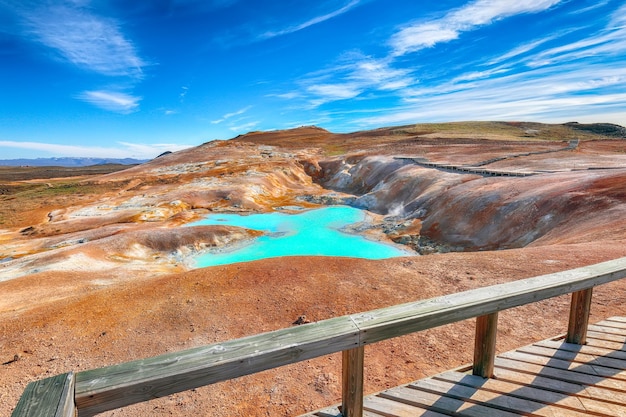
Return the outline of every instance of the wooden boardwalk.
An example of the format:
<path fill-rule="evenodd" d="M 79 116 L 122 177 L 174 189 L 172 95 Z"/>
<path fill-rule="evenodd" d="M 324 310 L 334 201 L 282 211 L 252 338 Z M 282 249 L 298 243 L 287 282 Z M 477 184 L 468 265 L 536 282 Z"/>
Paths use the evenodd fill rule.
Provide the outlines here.
<path fill-rule="evenodd" d="M 552 417 L 563 416 L 626 416 L 626 317 L 613 317 L 588 327 L 587 342 L 584 346 L 566 343 L 563 336 L 542 341 L 496 356 L 494 378 L 487 379 L 472 375 L 471 367 L 447 372 L 364 397 L 364 416 L 432 417 L 459 416 L 487 417 L 540 416 Z M 302 417 L 336 417 L 341 415 L 336 406 L 308 414 Z"/>

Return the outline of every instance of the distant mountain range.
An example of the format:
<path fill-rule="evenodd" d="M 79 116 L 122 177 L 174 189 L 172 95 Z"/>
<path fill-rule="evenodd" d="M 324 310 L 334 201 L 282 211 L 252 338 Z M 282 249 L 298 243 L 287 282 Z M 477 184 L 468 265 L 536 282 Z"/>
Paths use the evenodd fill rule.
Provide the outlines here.
<path fill-rule="evenodd" d="M 80 167 L 98 165 L 111 164 L 134 165 L 149 161 L 130 158 L 124 158 L 120 159 L 114 158 L 101 158 L 79 157 L 53 157 L 55 158 L 17 159 L 8 159 L 4 160 L 0 159 L 0 166 L 35 166 L 39 167 L 44 166 Z"/>

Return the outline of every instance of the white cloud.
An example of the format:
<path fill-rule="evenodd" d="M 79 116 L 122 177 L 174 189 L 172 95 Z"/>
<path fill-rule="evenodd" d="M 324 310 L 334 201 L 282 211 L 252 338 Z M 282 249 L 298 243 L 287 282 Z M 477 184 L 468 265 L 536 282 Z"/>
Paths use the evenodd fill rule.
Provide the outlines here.
<path fill-rule="evenodd" d="M 419 82 L 411 74 L 411 70 L 394 68 L 388 59 L 376 59 L 357 53 L 352 53 L 344 57 L 344 63 L 321 72 L 311 74 L 303 82 L 305 94 L 303 96 L 308 98 L 311 106 L 316 107 L 329 102 L 340 100 L 353 99 L 367 92 L 381 92 L 385 94 L 406 88 Z M 330 78 L 337 81 L 329 82 Z"/>
<path fill-rule="evenodd" d="M 78 67 L 109 76 L 129 76 L 140 78 L 142 74 L 142 69 L 146 64 L 138 55 L 133 44 L 122 33 L 119 25 L 115 20 L 102 17 L 94 14 L 83 8 L 61 4 L 47 7 L 41 7 L 28 12 L 25 17 L 26 23 L 30 33 L 41 43 L 55 50 L 66 60 Z"/>
<path fill-rule="evenodd" d="M 619 61 L 612 64 L 581 66 L 574 63 L 553 68 L 540 68 L 521 73 L 485 79 L 477 79 L 470 83 L 462 82 L 449 82 L 427 88 L 408 90 L 404 106 L 375 111 L 380 114 L 360 118 L 354 123 L 360 127 L 380 126 L 393 124 L 458 120 L 531 120 L 551 122 L 574 120 L 582 120 L 609 121 L 624 125 L 626 112 L 626 77 Z M 612 115 L 610 119 L 604 118 L 605 114 Z"/>
<path fill-rule="evenodd" d="M 250 110 L 253 106 L 250 105 L 239 110 L 234 112 L 228 113 L 224 115 L 219 119 L 217 119 L 210 122 L 213 124 L 218 124 L 223 122 L 233 117 L 242 115 L 243 114 Z"/>
<path fill-rule="evenodd" d="M 588 37 L 582 40 L 563 45 L 549 49 L 536 54 L 532 58 L 528 63 L 529 66 L 536 67 L 570 62 L 579 59 L 603 56 L 618 56 L 626 52 L 626 26 L 617 26 L 607 28 L 606 30 L 595 36 Z M 624 22 L 626 25 L 626 16 Z"/>
<path fill-rule="evenodd" d="M 261 122 L 257 121 L 252 121 L 254 122 L 250 122 L 239 125 L 229 127 L 230 130 L 234 132 L 241 133 L 246 133 L 252 130 Z"/>
<path fill-rule="evenodd" d="M 270 31 L 266 32 L 259 37 L 263 39 L 267 39 L 292 33 L 305 29 L 309 27 L 323 22 L 343 14 L 347 12 L 354 7 L 359 4 L 360 0 L 351 0 L 349 3 L 339 9 L 329 13 L 319 16 L 313 18 L 301 24 L 296 25 L 279 31 Z"/>
<path fill-rule="evenodd" d="M 121 92 L 99 90 L 95 91 L 85 91 L 76 97 L 102 109 L 123 114 L 127 114 L 137 110 L 141 97 L 132 96 Z"/>
<path fill-rule="evenodd" d="M 483 79 L 491 77 L 494 75 L 505 73 L 508 71 L 506 68 L 494 68 L 494 69 L 483 71 L 475 71 L 463 74 L 456 77 L 450 82 L 453 84 L 459 82 L 467 81 L 471 81 L 479 79 Z"/>
<path fill-rule="evenodd" d="M 126 142 L 118 142 L 117 146 L 112 147 L 67 145 L 41 142 L 15 141 L 0 141 L 0 147 L 23 149 L 34 151 L 46 154 L 50 157 L 89 157 L 112 158 L 126 158 L 149 159 L 153 158 L 166 151 L 178 151 L 192 146 L 193 145 L 170 144 L 137 144 Z"/>
<path fill-rule="evenodd" d="M 500 56 L 493 59 L 486 63 L 488 65 L 494 65 L 525 54 L 537 48 L 543 44 L 552 40 L 556 38 L 556 36 L 550 36 L 545 38 L 541 39 L 525 44 L 519 46 Z"/>
<path fill-rule="evenodd" d="M 307 88 L 309 92 L 322 97 L 329 100 L 337 100 L 353 98 L 359 95 L 361 91 L 356 85 L 342 84 L 320 84 L 316 85 L 312 85 Z"/>
<path fill-rule="evenodd" d="M 179 94 L 179 98 L 181 103 L 183 102 L 188 92 L 189 88 L 186 86 L 182 86 L 181 89 L 181 93 Z"/>
<path fill-rule="evenodd" d="M 303 94 L 299 92 L 292 91 L 292 92 L 285 93 L 279 94 L 271 94 L 267 96 L 269 97 L 276 97 L 291 100 L 291 99 L 302 98 Z"/>
<path fill-rule="evenodd" d="M 134 155 L 145 155 L 145 158 L 151 158 L 159 155 L 167 151 L 174 152 L 189 148 L 196 145 L 190 145 L 171 143 L 163 143 L 141 144 L 128 142 L 124 142 L 120 141 L 119 144 L 123 146 L 126 151 Z"/>
<path fill-rule="evenodd" d="M 504 18 L 520 14 L 541 12 L 557 4 L 562 0 L 524 0 L 508 1 L 476 0 L 463 7 L 450 12 L 440 19 L 412 24 L 402 29 L 392 37 L 390 43 L 393 50 L 392 56 L 399 56 L 433 46 L 442 42 L 447 42 L 458 38 L 462 32 L 468 31 Z"/>

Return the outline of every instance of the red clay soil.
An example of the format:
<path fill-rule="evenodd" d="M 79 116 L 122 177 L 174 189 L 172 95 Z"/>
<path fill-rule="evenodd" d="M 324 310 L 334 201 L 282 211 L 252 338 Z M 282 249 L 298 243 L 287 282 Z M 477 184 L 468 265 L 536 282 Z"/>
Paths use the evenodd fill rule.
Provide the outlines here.
<path fill-rule="evenodd" d="M 393 156 L 439 157 L 447 163 L 466 164 L 469 154 L 494 156 L 552 146 L 545 137 L 521 138 L 509 133 L 517 124 L 473 127 L 484 140 L 471 140 L 455 127 L 454 136 L 441 138 L 441 128 L 407 127 L 337 136 L 316 128 L 254 134 L 173 154 L 128 170 L 78 182 L 61 190 L 58 182 L 27 192 L 25 183 L 11 183 L 16 192 L 2 197 L 0 241 L 0 372 L 0 415 L 9 415 L 28 382 L 67 371 L 80 371 L 292 326 L 299 315 L 313 321 L 573 268 L 626 256 L 624 171 L 616 168 L 621 160 L 622 141 L 583 141 L 576 151 L 547 154 L 598 169 L 580 172 L 563 170 L 564 164 L 555 163 L 555 172 L 520 178 L 485 177 L 441 171 L 394 160 Z M 221 228 L 176 227 L 211 211 L 250 212 L 346 201 L 381 214 L 373 220 L 373 231 L 385 231 L 395 239 L 404 232 L 414 245 L 418 237 L 430 241 L 437 250 L 451 252 L 376 261 L 354 259 L 301 257 L 274 259 L 193 270 L 188 256 L 212 248 L 220 248 L 253 236 L 254 232 Z M 296 415 L 340 402 L 341 355 L 332 355 L 181 393 L 103 414 L 110 416 L 181 415 L 248 416 Z M 374 392 L 471 362 L 474 322 L 467 321 L 368 346 L 365 353 L 366 392 Z M 500 313 L 497 348 L 499 352 L 565 332 L 570 301 L 566 296 Z M 592 321 L 626 313 L 626 283 L 618 282 L 594 289 Z M 545 157 L 538 157 L 536 167 L 528 157 L 523 169 L 545 167 Z M 565 135 L 562 127 L 532 124 L 553 132 Z M 601 169 L 600 161 L 610 161 L 613 169 Z M 504 168 L 518 169 L 519 157 Z"/>

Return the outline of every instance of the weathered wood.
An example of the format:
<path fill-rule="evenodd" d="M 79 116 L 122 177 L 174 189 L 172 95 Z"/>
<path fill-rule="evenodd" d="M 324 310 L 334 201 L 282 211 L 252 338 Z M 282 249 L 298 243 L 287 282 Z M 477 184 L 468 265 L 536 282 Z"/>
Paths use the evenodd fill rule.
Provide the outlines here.
<path fill-rule="evenodd" d="M 618 335 L 616 336 L 626 337 L 626 329 L 622 329 L 615 327 L 607 326 L 599 324 L 595 324 L 597 325 L 588 326 L 592 328 L 597 332 L 600 332 L 612 335 Z"/>
<path fill-rule="evenodd" d="M 586 343 L 586 337 L 590 311 L 592 296 L 592 287 L 587 289 L 572 293 L 571 300 L 570 314 L 569 318 L 568 329 L 566 340 L 569 343 L 573 343 L 582 345 Z"/>
<path fill-rule="evenodd" d="M 592 354 L 562 349 L 555 349 L 548 347 L 533 345 L 517 349 L 518 352 L 535 355 L 542 357 L 547 357 L 572 362 L 574 367 L 576 363 L 585 364 L 596 365 L 604 367 L 618 369 L 622 370 L 626 369 L 626 361 L 622 359 L 598 356 Z"/>
<path fill-rule="evenodd" d="M 26 388 L 12 414 L 12 417 L 73 417 L 75 413 L 74 398 L 74 374 L 70 372 L 71 373 L 61 374 L 42 380 L 31 382 Z"/>
<path fill-rule="evenodd" d="M 626 337 L 621 335 L 617 335 L 600 331 L 596 331 L 596 329 L 594 326 L 590 325 L 588 329 L 587 336 L 587 344 L 595 343 L 594 344 L 598 341 L 607 342 L 614 342 L 622 346 L 619 350 L 626 351 Z"/>
<path fill-rule="evenodd" d="M 472 375 L 467 367 L 462 371 L 450 371 L 403 386 L 387 390 L 364 398 L 364 410 L 388 417 L 445 415 L 464 416 L 503 416 L 528 415 L 548 417 L 581 417 L 591 415 L 607 417 L 626 417 L 626 381 L 613 379 L 612 375 L 618 375 L 626 369 L 626 362 L 619 358 L 613 358 L 610 354 L 622 356 L 624 352 L 589 346 L 577 345 L 551 339 L 535 343 L 498 356 L 495 371 L 495 378 L 484 378 Z M 578 372 L 580 367 L 585 368 L 584 372 Z"/>
<path fill-rule="evenodd" d="M 361 331 L 361 343 L 368 344 L 459 321 L 496 312 L 553 297 L 578 291 L 626 277 L 626 257 L 615 260 L 575 269 L 477 289 L 430 299 L 385 308 L 351 316 Z"/>
<path fill-rule="evenodd" d="M 312 412 L 304 415 L 299 416 L 301 417 L 342 417 L 341 413 L 337 407 L 326 407 L 326 408 L 315 411 Z"/>
<path fill-rule="evenodd" d="M 587 354 L 595 356 L 601 360 L 611 358 L 626 361 L 626 352 L 618 350 L 615 350 L 609 347 L 586 345 L 580 346 L 582 345 L 571 344 L 561 341 L 543 340 L 545 341 L 536 342 L 533 346 L 547 347 L 560 350 Z M 614 344 L 611 346 L 619 346 L 618 344 Z"/>
<path fill-rule="evenodd" d="M 611 416 L 626 416 L 626 407 L 609 402 L 601 401 L 590 396 L 581 399 L 578 395 L 585 396 L 585 387 L 578 385 L 568 392 L 554 392 L 563 388 L 559 381 L 547 379 L 548 385 L 535 386 L 534 381 L 538 376 L 529 374 L 524 383 L 509 382 L 501 379 L 485 379 L 471 375 L 466 375 L 456 372 L 447 372 L 436 376 L 432 379 L 442 380 L 456 384 L 490 391 L 507 398 L 506 396 L 512 396 L 536 402 L 547 405 L 546 410 L 552 409 L 553 413 L 548 415 L 558 415 L 563 414 L 569 416 L 573 415 L 569 410 L 586 415 L 591 412 Z M 533 411 L 531 405 L 526 405 L 524 411 L 529 412 Z M 553 406 L 560 407 L 556 411 Z M 478 398 L 472 396 L 473 400 Z"/>
<path fill-rule="evenodd" d="M 614 316 L 616 317 L 611 317 L 606 319 L 606 321 L 609 321 L 622 323 L 626 324 L 626 317 Z"/>
<path fill-rule="evenodd" d="M 343 417 L 363 417 L 363 396 L 364 374 L 364 347 L 355 348 L 343 351 L 342 356 L 342 405 L 341 410 Z"/>
<path fill-rule="evenodd" d="M 626 393 L 600 387 L 587 385 L 573 382 L 551 377 L 544 377 L 539 374 L 533 373 L 529 373 L 522 371 L 496 367 L 494 373 L 496 380 L 503 381 L 503 380 L 531 387 L 535 387 L 542 390 L 558 392 L 571 395 L 581 401 L 584 405 L 591 399 L 595 401 L 601 401 L 619 404 L 626 404 Z"/>
<path fill-rule="evenodd" d="M 109 410 L 229 379 L 352 348 L 358 346 L 358 332 L 351 320 L 345 316 L 316 323 L 312 323 L 184 351 L 78 373 L 76 377 L 76 402 L 80 416 L 89 416 Z"/>
<path fill-rule="evenodd" d="M 566 414 L 570 417 L 587 417 L 587 413 L 570 409 L 566 411 L 557 406 L 536 401 L 535 399 L 521 398 L 515 395 L 510 395 L 494 392 L 476 387 L 466 386 L 449 382 L 431 379 L 424 379 L 408 385 L 412 388 L 423 390 L 439 395 L 443 397 L 452 398 L 466 402 L 479 403 L 495 409 L 503 413 L 507 412 L 512 413 L 546 417 L 552 417 Z"/>
<path fill-rule="evenodd" d="M 377 396 L 368 396 L 364 401 L 364 408 L 368 411 L 377 413 L 377 415 L 399 417 L 448 417 L 448 415 L 439 413 L 433 411 L 391 400 Z"/>
<path fill-rule="evenodd" d="M 618 369 L 602 366 L 593 362 L 581 363 L 571 362 L 567 360 L 563 360 L 552 357 L 544 357 L 526 353 L 519 351 L 514 352 L 507 352 L 499 356 L 503 358 L 511 359 L 526 363 L 539 365 L 556 369 L 568 370 L 573 372 L 610 378 L 623 381 L 624 387 L 626 390 L 626 371 L 622 369 Z"/>
<path fill-rule="evenodd" d="M 626 329 L 626 322 L 619 321 L 615 320 L 607 319 L 597 323 L 597 324 L 601 326 L 612 327 L 620 329 Z"/>
<path fill-rule="evenodd" d="M 433 411 L 441 413 L 448 414 L 475 417 L 520 417 L 519 413 L 509 412 L 483 405 L 433 393 L 426 390 L 414 389 L 406 387 L 399 387 L 381 392 L 378 396 L 422 408 L 426 407 Z"/>
<path fill-rule="evenodd" d="M 483 316 L 479 316 L 476 320 L 476 325 L 474 351 L 473 374 L 484 378 L 489 378 L 493 376 L 494 361 L 496 349 L 496 341 L 498 312 Z"/>
<path fill-rule="evenodd" d="M 499 355 L 495 361 L 495 369 L 494 373 L 497 378 L 499 374 L 497 369 L 502 368 L 522 372 L 532 373 L 570 383 L 580 384 L 594 386 L 611 389 L 617 391 L 626 392 L 626 384 L 622 381 L 590 374 L 575 372 L 571 372 L 568 370 L 555 368 L 519 361 L 515 359 L 506 358 Z"/>
<path fill-rule="evenodd" d="M 511 395 L 520 398 L 536 401 L 540 403 L 556 405 L 584 413 L 588 409 L 582 405 L 579 399 L 569 393 L 560 393 L 545 389 L 542 389 L 532 386 L 532 377 L 528 384 L 520 384 L 499 379 L 485 379 L 481 377 L 450 371 L 434 376 L 433 379 L 469 387 L 476 389 L 482 389 L 503 395 Z M 607 408 L 602 402 L 598 405 L 603 411 Z M 584 390 L 582 386 L 577 385 L 578 391 Z"/>

